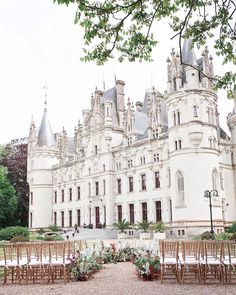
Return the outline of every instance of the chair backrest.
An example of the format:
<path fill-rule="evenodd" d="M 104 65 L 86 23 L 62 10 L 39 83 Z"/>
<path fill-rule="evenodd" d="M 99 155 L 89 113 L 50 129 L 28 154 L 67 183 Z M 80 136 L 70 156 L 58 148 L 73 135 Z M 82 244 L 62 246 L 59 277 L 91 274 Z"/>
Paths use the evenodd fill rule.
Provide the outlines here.
<path fill-rule="evenodd" d="M 192 258 L 196 260 L 199 260 L 200 258 L 200 252 L 201 246 L 200 248 L 201 242 L 202 241 L 195 240 L 197 241 L 192 240 L 194 241 L 181 241 L 181 249 L 182 259 L 185 260 L 188 258 Z"/>
<path fill-rule="evenodd" d="M 222 242 L 220 241 L 202 241 L 203 245 L 202 250 L 202 258 L 206 261 L 208 261 L 210 259 L 216 260 L 220 260 L 221 258 L 222 251 L 221 250 L 222 246 Z"/>
<path fill-rule="evenodd" d="M 179 257 L 179 242 L 176 240 L 161 240 L 160 243 L 160 256 L 161 256 L 163 260 L 168 257 L 175 258 L 176 258 L 177 261 Z"/>

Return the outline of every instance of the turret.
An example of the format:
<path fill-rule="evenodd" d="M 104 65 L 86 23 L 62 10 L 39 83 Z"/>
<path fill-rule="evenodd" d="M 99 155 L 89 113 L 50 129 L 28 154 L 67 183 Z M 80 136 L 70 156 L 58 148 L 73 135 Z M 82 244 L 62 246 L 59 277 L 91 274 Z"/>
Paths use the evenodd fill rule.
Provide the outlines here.
<path fill-rule="evenodd" d="M 48 227 L 52 222 L 52 182 L 53 184 L 51 167 L 58 162 L 57 155 L 57 150 L 55 138 L 49 121 L 46 103 L 45 104 L 44 112 L 39 131 L 38 135 L 37 142 L 28 152 L 28 171 L 27 180 L 29 184 L 30 188 L 29 220 L 29 228 Z M 33 130 L 32 128 L 30 142 L 33 137 Z"/>

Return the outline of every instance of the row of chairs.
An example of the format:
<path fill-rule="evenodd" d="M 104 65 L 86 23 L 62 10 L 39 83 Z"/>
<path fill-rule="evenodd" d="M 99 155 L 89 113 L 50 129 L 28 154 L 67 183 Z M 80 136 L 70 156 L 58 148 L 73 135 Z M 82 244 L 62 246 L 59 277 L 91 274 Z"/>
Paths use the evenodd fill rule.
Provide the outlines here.
<path fill-rule="evenodd" d="M 39 280 L 43 282 L 54 282 L 57 278 L 63 279 L 66 284 L 70 279 L 70 271 L 69 271 L 72 259 L 75 254 L 75 243 L 71 241 L 61 241 L 55 242 L 52 242 L 14 243 L 5 244 L 0 249 L 0 268 L 4 273 L 3 280 L 3 284 L 6 284 L 10 276 L 12 284 L 16 281 L 20 283 L 24 280 L 27 284 L 30 281 L 34 283 Z"/>
<path fill-rule="evenodd" d="M 236 243 L 232 241 L 189 241 L 167 240 L 162 240 L 160 243 L 161 271 L 161 283 L 163 282 L 164 278 L 173 277 L 173 274 L 178 283 L 183 282 L 187 279 L 187 277 L 196 279 L 199 284 L 214 280 L 224 284 L 232 284 L 232 276 L 235 272 L 236 262 Z"/>

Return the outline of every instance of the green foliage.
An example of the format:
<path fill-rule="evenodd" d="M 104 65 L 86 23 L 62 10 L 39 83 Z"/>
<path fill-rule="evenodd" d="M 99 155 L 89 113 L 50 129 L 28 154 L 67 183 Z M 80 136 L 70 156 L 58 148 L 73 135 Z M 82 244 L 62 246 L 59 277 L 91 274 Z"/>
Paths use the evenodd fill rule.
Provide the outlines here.
<path fill-rule="evenodd" d="M 75 279 L 78 280 L 86 280 L 90 277 L 96 272 L 100 270 L 102 267 L 101 263 L 99 263 L 99 257 L 94 253 L 91 255 L 82 254 L 77 257 L 77 258 L 73 263 L 72 269 L 72 273 Z"/>
<path fill-rule="evenodd" d="M 17 208 L 16 215 L 14 221 L 12 218 L 12 223 L 7 225 L 18 224 L 24 226 L 28 226 L 28 217 L 29 195 L 29 186 L 27 182 L 27 147 L 26 138 L 21 139 L 15 139 L 10 142 L 4 147 L 3 151 L 0 156 L 0 165 L 2 165 L 7 169 L 8 173 L 8 178 L 10 182 L 13 186 L 16 192 L 17 204 Z"/>
<path fill-rule="evenodd" d="M 156 223 L 151 226 L 151 229 L 156 232 L 164 233 L 167 229 L 167 228 L 163 221 L 160 221 Z"/>
<path fill-rule="evenodd" d="M 7 170 L 2 166 L 0 166 L 0 218 L 0 228 L 3 228 L 7 226 L 11 225 L 15 223 L 15 215 L 17 211 L 17 202 L 16 193 L 14 187 L 13 187 L 8 179 L 7 174 Z"/>
<path fill-rule="evenodd" d="M 192 240 L 201 240 L 201 236 L 200 235 L 196 235 L 192 237 Z"/>
<path fill-rule="evenodd" d="M 41 235 L 45 233 L 47 231 L 43 228 L 41 227 L 37 229 L 37 233 Z"/>
<path fill-rule="evenodd" d="M 147 255 L 142 255 L 136 258 L 136 259 L 134 262 L 134 264 L 138 273 L 139 276 L 144 278 L 148 280 L 151 280 L 156 277 L 160 269 L 160 259 L 158 256 L 150 255 L 150 253 L 145 254 Z"/>
<path fill-rule="evenodd" d="M 29 242 L 29 237 L 22 236 L 20 235 L 21 236 L 16 236 L 11 239 L 10 242 L 13 243 L 22 242 L 20 243 L 25 242 Z"/>
<path fill-rule="evenodd" d="M 30 237 L 30 241 L 40 241 L 44 240 L 44 236 L 40 235 L 31 235 Z"/>
<path fill-rule="evenodd" d="M 0 233 L 0 240 L 8 240 L 8 241 L 12 239 L 13 237 L 18 236 L 22 236 L 28 238 L 29 236 L 29 232 L 28 228 L 17 226 L 10 226 L 12 227 L 7 227 L 1 230 Z"/>
<path fill-rule="evenodd" d="M 137 227 L 139 229 L 140 229 L 145 233 L 146 233 L 152 224 L 152 222 L 148 222 L 147 220 L 143 220 L 142 222 L 138 222 Z"/>
<path fill-rule="evenodd" d="M 232 240 L 236 241 L 236 232 L 235 232 L 231 235 L 230 240 Z"/>
<path fill-rule="evenodd" d="M 54 241 L 54 237 L 50 236 L 45 236 L 43 240 L 46 241 Z"/>
<path fill-rule="evenodd" d="M 235 23 L 235 1 L 218 1 L 214 0 L 200 1 L 178 0 L 179 1 L 161 0 L 150 1 L 148 0 L 108 0 L 104 1 L 70 0 L 52 0 L 60 4 L 68 4 L 73 3 L 77 4 L 77 11 L 75 17 L 75 23 L 77 23 L 84 29 L 84 40 L 85 44 L 83 61 L 91 61 L 95 60 L 98 64 L 103 64 L 109 59 L 114 57 L 114 51 L 120 62 L 126 59 L 130 61 L 151 61 L 153 48 L 158 44 L 158 38 L 162 31 L 158 29 L 158 24 L 162 21 L 168 22 L 172 32 L 171 39 L 178 37 L 181 52 L 182 39 L 189 38 L 200 48 L 211 38 L 214 42 L 214 47 L 216 54 L 222 56 L 223 60 L 223 64 L 230 63 L 236 66 L 235 42 L 236 38 Z M 236 78 L 235 73 L 228 72 L 222 77 L 218 77 L 214 80 L 216 88 L 222 88 L 228 90 L 228 97 L 231 97 L 236 89 Z"/>
<path fill-rule="evenodd" d="M 130 223 L 127 221 L 125 220 L 127 219 L 122 219 L 124 220 L 120 220 L 116 223 L 113 223 L 113 228 L 119 230 L 120 233 L 126 233 L 127 230 L 131 228 L 132 228 Z"/>
<path fill-rule="evenodd" d="M 230 240 L 232 235 L 233 234 L 225 232 L 223 233 L 222 233 L 215 235 L 215 240 L 219 241 Z"/>
<path fill-rule="evenodd" d="M 208 231 L 205 232 L 201 234 L 201 239 L 204 240 L 211 240 L 212 238 L 212 236 L 210 232 Z"/>
<path fill-rule="evenodd" d="M 55 232 L 61 231 L 61 228 L 59 226 L 55 225 L 50 225 L 48 228 L 50 231 Z"/>
<path fill-rule="evenodd" d="M 54 239 L 54 241 L 64 241 L 64 240 L 63 236 L 59 235 L 55 235 L 57 236 L 53 237 Z"/>
<path fill-rule="evenodd" d="M 231 226 L 228 230 L 227 232 L 230 233 L 235 233 L 236 231 L 236 221 L 234 222 L 233 222 Z"/>

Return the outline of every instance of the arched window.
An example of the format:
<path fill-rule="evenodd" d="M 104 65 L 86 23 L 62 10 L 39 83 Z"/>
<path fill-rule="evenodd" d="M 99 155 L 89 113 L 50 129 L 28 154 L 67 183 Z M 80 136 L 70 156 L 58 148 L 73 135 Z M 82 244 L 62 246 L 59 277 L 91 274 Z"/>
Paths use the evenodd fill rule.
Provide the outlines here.
<path fill-rule="evenodd" d="M 214 169 L 212 173 L 212 182 L 213 188 L 214 190 L 218 190 L 218 173 L 216 169 Z"/>
<path fill-rule="evenodd" d="M 183 205 L 184 203 L 184 179 L 183 175 L 179 170 L 176 175 L 177 189 L 177 194 L 178 198 L 177 199 L 178 205 Z"/>

